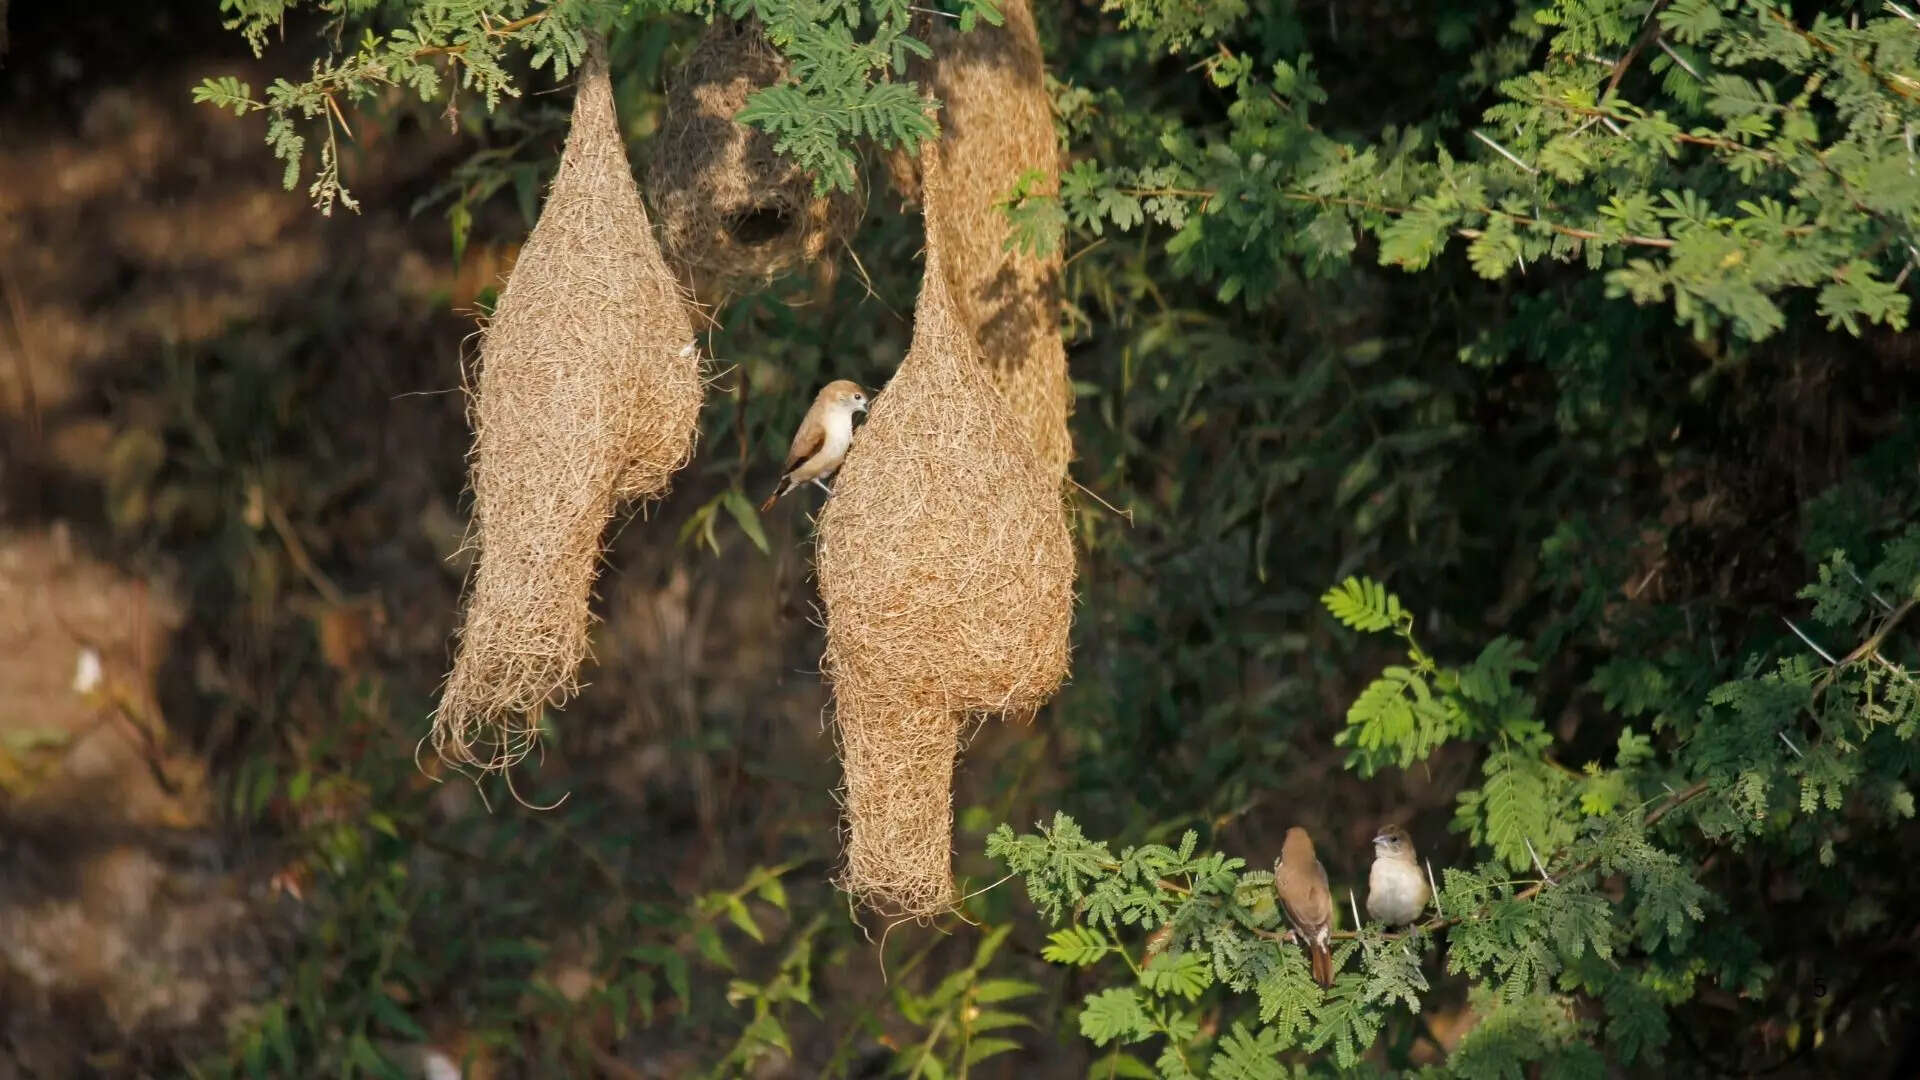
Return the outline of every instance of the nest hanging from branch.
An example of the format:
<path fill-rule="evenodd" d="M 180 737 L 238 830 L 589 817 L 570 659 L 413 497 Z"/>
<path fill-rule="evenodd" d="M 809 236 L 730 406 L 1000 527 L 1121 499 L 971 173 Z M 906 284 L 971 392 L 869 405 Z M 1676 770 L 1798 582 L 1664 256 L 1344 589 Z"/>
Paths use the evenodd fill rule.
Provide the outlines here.
<path fill-rule="evenodd" d="M 448 763 L 488 771 L 508 768 L 532 748 L 540 708 L 563 703 L 578 690 L 578 667 L 589 651 L 590 601 L 607 524 L 624 503 L 664 494 L 670 478 L 691 456 L 703 390 L 699 356 L 684 297 L 654 238 L 617 126 L 603 42 L 594 40 L 579 72 L 569 138 L 540 217 L 522 250 L 481 340 L 477 391 L 469 409 L 476 436 L 469 463 L 476 512 L 469 542 L 478 552 L 456 658 L 433 721 L 432 744 Z"/>
<path fill-rule="evenodd" d="M 1002 26 L 979 25 L 969 33 L 938 24 L 928 38 L 936 60 L 924 74 L 935 97 L 942 102 L 942 152 L 947 194 L 941 214 L 929 217 L 929 228 L 938 235 L 955 306 L 963 324 L 974 332 L 992 383 L 1024 426 L 1044 467 L 1063 481 L 1072 450 L 1068 422 L 1073 397 L 1059 324 L 1062 310 L 1062 253 L 1036 257 L 1007 249 L 1008 221 L 996 204 L 1026 177 L 1034 195 L 1054 195 L 1059 189 L 1060 155 L 1037 30 L 1028 0 L 1004 0 Z M 888 159 L 889 171 L 904 197 L 921 199 L 920 163 L 898 151 Z"/>
<path fill-rule="evenodd" d="M 689 275 L 693 289 L 704 303 L 716 304 L 731 292 L 761 285 L 797 267 L 810 264 L 829 271 L 837 248 L 856 225 L 865 201 L 861 193 L 814 194 L 813 177 L 774 149 L 774 137 L 733 119 L 752 93 L 787 78 L 787 66 L 756 23 L 716 19 L 673 78 L 647 174 L 648 188 L 662 225 L 666 249 Z"/>
<path fill-rule="evenodd" d="M 851 449 L 820 519 L 817 570 L 829 631 L 823 669 L 833 683 L 846 783 L 849 857 L 841 885 L 879 909 L 918 917 L 933 914 L 951 901 L 951 777 L 962 725 L 969 714 L 1017 714 L 1037 708 L 1053 694 L 1067 672 L 1075 564 L 1058 477 L 1040 463 L 1026 431 L 987 382 L 972 334 L 957 318 L 934 222 L 944 205 L 930 166 L 927 254 L 911 347 Z"/>

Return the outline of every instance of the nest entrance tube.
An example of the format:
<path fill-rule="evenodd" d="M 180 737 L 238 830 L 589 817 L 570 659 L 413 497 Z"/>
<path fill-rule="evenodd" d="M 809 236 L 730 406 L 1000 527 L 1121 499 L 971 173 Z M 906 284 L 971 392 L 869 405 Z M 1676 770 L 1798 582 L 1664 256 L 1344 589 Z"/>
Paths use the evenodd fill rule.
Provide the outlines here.
<path fill-rule="evenodd" d="M 469 543 L 477 552 L 456 658 L 433 719 L 432 743 L 444 761 L 484 772 L 510 768 L 536 744 L 538 710 L 562 704 L 578 691 L 578 667 L 589 652 L 590 602 L 607 524 L 623 505 L 665 493 L 670 478 L 691 456 L 703 389 L 698 351 L 685 299 L 654 238 L 619 132 L 603 42 L 593 38 L 580 71 L 568 140 L 540 218 L 522 249 L 480 342 L 478 378 L 469 411 L 476 435 L 469 461 L 475 513 Z"/>
<path fill-rule="evenodd" d="M 884 911 L 918 917 L 939 912 L 952 904 L 954 891 L 950 865 L 952 841 L 952 780 L 965 722 L 964 715 L 938 707 L 902 709 L 843 690 L 836 693 L 835 716 L 839 750 L 846 778 L 843 810 L 849 823 L 840 886 Z"/>
<path fill-rule="evenodd" d="M 841 886 L 883 912 L 926 918 L 951 904 L 951 780 L 962 728 L 970 716 L 1018 713 L 1037 708 L 1054 693 L 1067 671 L 1075 556 L 1062 511 L 1059 477 L 1042 465 L 1023 426 L 987 382 L 971 332 L 958 321 L 932 223 L 941 205 L 937 172 L 929 161 L 927 255 L 911 346 L 853 445 L 820 518 L 817 571 L 828 620 L 824 669 L 836 694 L 835 717 L 845 770 L 848 855 Z"/>

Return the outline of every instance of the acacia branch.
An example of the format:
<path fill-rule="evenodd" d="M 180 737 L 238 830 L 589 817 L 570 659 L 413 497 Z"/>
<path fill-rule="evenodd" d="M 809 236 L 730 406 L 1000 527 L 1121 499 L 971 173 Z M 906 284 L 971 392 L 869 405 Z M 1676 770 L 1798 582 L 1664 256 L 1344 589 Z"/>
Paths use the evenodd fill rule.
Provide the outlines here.
<path fill-rule="evenodd" d="M 484 35 L 490 37 L 508 37 L 520 30 L 536 24 L 548 17 L 552 8 L 503 24 L 498 27 L 485 27 Z M 463 56 L 468 48 L 467 42 L 457 45 L 435 46 L 422 48 L 411 54 L 413 58 L 435 55 Z"/>
<path fill-rule="evenodd" d="M 1669 0 L 1658 0 L 1643 17 L 1642 30 L 1627 52 L 1621 56 L 1614 66 L 1607 84 L 1601 96 L 1603 100 L 1615 90 L 1634 60 L 1650 41 L 1659 35 L 1659 28 L 1654 16 Z"/>
<path fill-rule="evenodd" d="M 1702 780 L 1674 793 L 1648 814 L 1642 825 L 1649 829 L 1668 814 L 1708 791 L 1711 786 L 1709 780 Z M 1412 930 L 1395 933 L 1390 931 L 1386 936 L 1390 941 L 1417 932 L 1431 933 L 1439 931 L 1460 923 L 1478 918 L 1485 910 L 1485 905 L 1471 913 L 1454 917 L 1437 917 Z M 1511 899 L 1518 901 L 1532 900 L 1543 891 L 1547 883 L 1541 880 L 1515 894 Z M 1599 858 L 1595 857 L 1582 862 L 1563 873 L 1563 877 L 1585 872 L 1597 864 Z M 1334 937 L 1354 937 L 1353 932 L 1337 932 Z"/>
<path fill-rule="evenodd" d="M 1676 245 L 1672 238 L 1642 236 L 1630 234 L 1610 235 L 1546 220 L 1487 207 L 1472 207 L 1474 211 L 1492 217 L 1501 217 L 1517 225 L 1544 228 L 1559 234 L 1582 240 L 1612 242 L 1635 246 L 1669 249 Z M 1284 193 L 1282 197 L 1290 200 L 1311 202 L 1320 205 L 1348 206 L 1398 215 L 1410 213 L 1412 208 L 1393 206 L 1364 200 L 1304 193 Z M 1484 235 L 1483 230 L 1466 227 L 1454 229 L 1455 235 L 1470 239 Z"/>
<path fill-rule="evenodd" d="M 1649 829 L 1670 813 L 1707 792 L 1711 786 L 1709 780 L 1702 780 L 1672 794 L 1646 816 L 1642 825 Z M 1406 931 L 1388 932 L 1384 935 L 1387 940 L 1396 940 L 1417 933 L 1434 933 L 1458 924 L 1476 919 L 1486 912 L 1486 904 L 1471 912 L 1453 917 L 1439 916 Z M 1161 891 L 1196 900 L 1192 887 L 1164 878 L 1157 878 L 1153 882 Z M 1247 925 L 1246 930 L 1259 939 L 1284 943 L 1294 939 L 1288 930 L 1269 930 Z M 1539 880 L 1510 898 L 1517 901 L 1531 901 L 1542 892 L 1547 883 Z M 1571 868 L 1563 876 L 1582 873 L 1597 864 L 1599 858 L 1593 857 Z M 1336 930 L 1330 934 L 1334 940 L 1349 940 L 1358 936 L 1357 930 Z M 1122 863 L 1109 859 L 1098 862 L 1101 869 L 1110 872 L 1120 871 Z M 1076 915 L 1085 908 L 1087 898 L 1083 898 L 1076 906 Z M 1207 901 L 1216 905 L 1225 897 L 1205 897 Z"/>
<path fill-rule="evenodd" d="M 1874 68 L 1870 62 L 1859 56 L 1850 57 L 1860 71 L 1879 82 L 1888 91 L 1908 101 L 1920 101 L 1920 97 L 1914 90 L 1901 86 L 1900 82 L 1914 82 L 1905 76 L 1887 75 Z M 1785 28 L 1822 52 L 1831 56 L 1839 56 L 1839 48 L 1812 32 L 1800 27 L 1776 9 L 1766 8 L 1765 14 Z"/>

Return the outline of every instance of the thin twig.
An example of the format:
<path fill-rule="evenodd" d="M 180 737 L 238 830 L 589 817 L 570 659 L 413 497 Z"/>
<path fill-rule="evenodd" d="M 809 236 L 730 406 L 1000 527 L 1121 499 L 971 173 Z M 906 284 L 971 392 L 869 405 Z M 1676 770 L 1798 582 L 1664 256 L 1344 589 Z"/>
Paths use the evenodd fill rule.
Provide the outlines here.
<path fill-rule="evenodd" d="M 1843 665 L 1876 653 L 1887 636 L 1914 608 L 1920 601 L 1908 600 L 1890 614 L 1885 623 L 1864 642 L 1839 663 Z"/>
<path fill-rule="evenodd" d="M 261 506 L 268 521 L 286 548 L 292 562 L 327 603 L 338 606 L 343 603 L 343 593 L 315 564 L 277 501 L 267 494 L 262 486 L 260 493 Z"/>
<path fill-rule="evenodd" d="M 1658 35 L 1658 25 L 1654 21 L 1655 14 L 1666 4 L 1666 0 L 1659 0 L 1651 6 L 1643 17 L 1640 34 L 1616 65 L 1605 88 L 1599 97 L 1603 101 L 1616 90 L 1625 73 L 1639 53 L 1643 50 L 1647 42 Z"/>
<path fill-rule="evenodd" d="M 1838 56 L 1838 50 L 1835 46 L 1809 31 L 1801 28 L 1786 16 L 1771 8 L 1765 8 L 1763 13 L 1812 46 L 1831 56 Z M 1856 57 L 1854 62 L 1860 71 L 1876 79 L 1888 91 L 1909 101 L 1920 100 L 1920 93 L 1903 87 L 1895 81 L 1896 76 L 1889 76 L 1877 70 L 1867 61 Z"/>
<path fill-rule="evenodd" d="M 13 354 L 21 392 L 21 402 L 27 434 L 37 443 L 41 429 L 41 418 L 28 344 L 24 308 L 4 266 L 0 268 L 0 299 L 4 304 L 15 347 L 9 351 Z"/>
<path fill-rule="evenodd" d="M 1701 780 L 1678 792 L 1674 792 L 1658 807 L 1649 813 L 1642 824 L 1644 828 L 1650 829 L 1668 814 L 1706 793 L 1711 787 L 1709 780 Z M 1467 920 L 1469 916 L 1465 914 L 1449 918 L 1442 916 L 1403 933 L 1425 932 L 1430 934 Z M 1541 880 L 1513 895 L 1515 901 L 1529 901 L 1538 896 L 1548 883 Z M 1593 867 L 1598 861 L 1597 856 L 1565 872 L 1571 875 L 1580 873 Z M 1347 938 L 1355 935 L 1344 932 L 1335 932 L 1334 938 Z M 1389 939 L 1405 935 L 1390 932 L 1385 936 Z"/>
<path fill-rule="evenodd" d="M 486 26 L 484 30 L 485 35 L 491 37 L 504 37 L 544 20 L 550 13 L 549 9 L 503 24 L 498 27 Z M 415 58 L 431 55 L 446 55 L 458 57 L 465 53 L 468 45 L 433 46 L 417 50 L 412 54 Z"/>
<path fill-rule="evenodd" d="M 1565 225 L 1539 218 L 1486 207 L 1473 207 L 1474 212 L 1505 218 L 1518 225 L 1541 227 L 1557 233 L 1578 239 L 1616 242 L 1631 245 L 1670 249 L 1676 242 L 1669 238 L 1628 235 L 1613 236 Z M 1295 201 L 1304 201 L 1323 206 L 1346 206 L 1399 215 L 1409 213 L 1409 208 L 1382 204 L 1366 200 L 1301 192 L 1287 192 L 1281 197 Z M 1482 229 L 1458 228 L 1454 234 L 1469 239 L 1483 235 Z"/>
<path fill-rule="evenodd" d="M 1063 261 L 1061 269 L 1065 269 L 1083 256 L 1096 249 L 1107 242 L 1107 237 L 1101 237 L 1081 248 Z"/>

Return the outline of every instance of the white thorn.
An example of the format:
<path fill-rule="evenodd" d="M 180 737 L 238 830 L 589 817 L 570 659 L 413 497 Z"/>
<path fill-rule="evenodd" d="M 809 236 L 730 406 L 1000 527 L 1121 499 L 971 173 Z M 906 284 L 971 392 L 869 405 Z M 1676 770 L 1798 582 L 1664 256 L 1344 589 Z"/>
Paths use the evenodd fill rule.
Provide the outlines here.
<path fill-rule="evenodd" d="M 1829 665 L 1837 665 L 1838 661 L 1829 653 L 1814 641 L 1789 619 L 1782 616 L 1783 621 L 1798 637 L 1827 661 Z"/>
<path fill-rule="evenodd" d="M 1473 130 L 1472 134 L 1494 150 L 1531 175 L 1537 175 L 1538 170 L 1524 161 L 1491 138 L 1478 130 Z"/>
<path fill-rule="evenodd" d="M 1778 736 L 1797 757 L 1805 758 L 1802 752 L 1783 731 L 1776 733 Z"/>
<path fill-rule="evenodd" d="M 1446 916 L 1440 898 L 1440 893 L 1431 866 L 1431 862 L 1428 858 L 1425 862 L 1425 866 L 1429 880 L 1431 894 L 1436 911 L 1443 920 Z"/>
<path fill-rule="evenodd" d="M 1551 885 L 1557 884 L 1552 878 L 1544 866 L 1529 838 L 1523 835 L 1523 840 L 1535 865 L 1546 884 Z"/>
<path fill-rule="evenodd" d="M 1354 919 L 1354 925 L 1357 930 L 1362 924 L 1353 890 L 1349 888 L 1349 897 Z"/>
<path fill-rule="evenodd" d="M 1868 589 L 1868 594 L 1885 610 L 1889 612 L 1894 610 L 1893 606 L 1884 599 L 1875 591 Z M 1847 567 L 1847 572 L 1860 587 L 1866 588 L 1865 582 L 1851 567 Z M 1909 127 L 1909 135 L 1911 135 L 1911 127 Z"/>
<path fill-rule="evenodd" d="M 1660 37 L 1656 35 L 1655 42 L 1670 58 L 1697 81 L 1701 82 L 1705 81 L 1694 68 Z"/>

